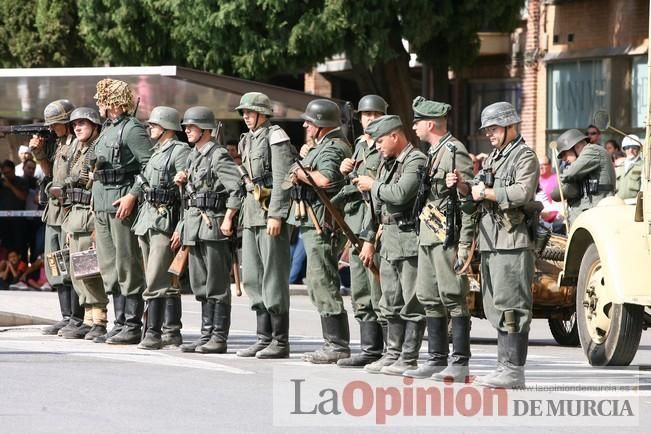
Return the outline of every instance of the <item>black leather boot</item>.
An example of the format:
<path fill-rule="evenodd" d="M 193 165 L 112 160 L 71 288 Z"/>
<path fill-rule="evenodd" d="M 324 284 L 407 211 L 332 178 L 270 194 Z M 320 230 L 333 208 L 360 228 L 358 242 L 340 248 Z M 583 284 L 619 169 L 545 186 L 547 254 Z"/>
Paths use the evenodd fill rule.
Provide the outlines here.
<path fill-rule="evenodd" d="M 69 285 L 64 286 L 68 292 L 71 315 L 67 325 L 62 329 L 57 332 L 58 336 L 64 336 L 64 334 L 68 336 L 76 335 L 76 329 L 83 327 L 84 315 L 84 307 L 79 304 L 79 298 L 73 287 Z M 88 328 L 84 334 L 90 329 Z"/>
<path fill-rule="evenodd" d="M 400 318 L 392 318 L 388 320 L 387 335 L 387 350 L 383 356 L 377 361 L 365 366 L 364 369 L 367 372 L 376 374 L 381 372 L 384 367 L 389 366 L 396 362 L 400 356 L 404 340 L 405 332 L 405 321 Z"/>
<path fill-rule="evenodd" d="M 138 346 L 139 349 L 154 350 L 162 348 L 162 327 L 165 310 L 166 298 L 155 298 L 148 300 L 147 313 L 147 327 L 144 338 Z"/>
<path fill-rule="evenodd" d="M 326 343 L 322 349 L 311 354 L 306 361 L 315 364 L 324 364 L 337 363 L 338 360 L 350 357 L 350 346 L 349 348 L 350 335 L 347 312 L 343 312 L 337 315 L 325 316 L 323 322 L 325 326 L 324 332 Z"/>
<path fill-rule="evenodd" d="M 336 365 L 345 368 L 361 368 L 380 359 L 382 355 L 384 344 L 381 324 L 376 321 L 360 321 L 360 342 L 361 352 L 357 355 L 352 356 L 348 358 L 339 360 Z"/>
<path fill-rule="evenodd" d="M 227 341 L 230 329 L 231 315 L 231 304 L 214 303 L 215 308 L 213 320 L 213 328 L 212 335 L 208 342 L 196 348 L 195 352 L 204 353 L 227 353 Z"/>
<path fill-rule="evenodd" d="M 474 384 L 486 387 L 511 389 L 514 388 L 523 388 L 525 385 L 525 376 L 524 367 L 526 363 L 528 348 L 528 332 L 524 333 L 506 333 L 500 342 L 504 348 L 504 360 L 502 366 L 502 370 L 495 375 L 487 379 L 484 378 L 475 380 Z"/>
<path fill-rule="evenodd" d="M 405 336 L 401 354 L 397 361 L 391 365 L 382 368 L 381 373 L 391 375 L 403 375 L 405 371 L 417 368 L 417 363 L 426 325 L 425 319 L 420 321 L 406 321 L 405 326 Z"/>
<path fill-rule="evenodd" d="M 236 355 L 240 357 L 254 357 L 258 351 L 263 350 L 272 343 L 272 326 L 270 313 L 266 311 L 256 311 L 256 333 L 257 339 L 255 343 L 247 348 L 237 351 Z"/>
<path fill-rule="evenodd" d="M 66 326 L 70 320 L 71 312 L 70 294 L 66 286 L 62 285 L 57 285 L 56 288 L 60 306 L 60 311 L 63 319 L 59 321 L 54 324 L 47 327 L 42 330 L 42 335 L 57 335 L 59 331 Z"/>
<path fill-rule="evenodd" d="M 180 348 L 182 352 L 195 352 L 196 348 L 208 342 L 212 334 L 213 328 L 213 323 L 215 304 L 207 301 L 201 301 L 202 314 L 201 333 L 199 339 L 190 343 L 181 345 Z"/>
<path fill-rule="evenodd" d="M 426 320 L 428 336 L 428 351 L 429 357 L 427 361 L 416 369 L 405 371 L 403 375 L 415 378 L 429 378 L 434 374 L 444 370 L 447 366 L 448 350 L 448 335 L 447 318 L 437 318 L 427 317 Z"/>
<path fill-rule="evenodd" d="M 120 333 L 125 324 L 125 315 L 126 297 L 120 294 L 113 294 L 113 303 L 115 319 L 114 322 L 114 327 L 104 335 L 99 336 L 94 338 L 92 342 L 99 343 L 104 343 L 107 339 L 112 337 Z"/>
<path fill-rule="evenodd" d="M 133 344 L 137 344 L 141 341 L 142 333 L 142 320 L 144 308 L 144 301 L 141 295 L 132 295 L 126 297 L 125 308 L 125 324 L 121 331 L 116 335 L 107 339 L 105 343 L 112 344 L 126 345 Z"/>
<path fill-rule="evenodd" d="M 456 382 L 467 382 L 469 373 L 468 366 L 469 360 L 471 355 L 470 350 L 470 322 L 471 320 L 469 316 L 463 317 L 452 317 L 451 322 L 452 326 L 453 350 L 451 357 L 450 364 L 447 368 L 440 372 L 433 375 L 432 379 L 437 381 Z"/>
<path fill-rule="evenodd" d="M 256 353 L 256 358 L 261 359 L 269 359 L 288 358 L 290 354 L 289 339 L 289 312 L 281 314 L 271 314 L 272 341 L 270 345 Z"/>
<path fill-rule="evenodd" d="M 180 346 L 183 342 L 181 332 L 182 324 L 181 320 L 182 314 L 182 305 L 180 296 L 174 296 L 165 298 L 165 309 L 164 322 L 162 330 L 162 346 Z"/>

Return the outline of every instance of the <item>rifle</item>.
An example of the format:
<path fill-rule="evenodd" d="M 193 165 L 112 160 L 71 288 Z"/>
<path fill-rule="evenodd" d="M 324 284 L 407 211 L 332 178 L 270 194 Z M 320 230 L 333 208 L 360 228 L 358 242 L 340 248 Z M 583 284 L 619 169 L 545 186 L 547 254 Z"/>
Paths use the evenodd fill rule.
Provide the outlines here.
<path fill-rule="evenodd" d="M 131 116 L 136 117 L 137 115 L 137 114 L 140 102 L 140 97 L 138 97 L 134 108 L 133 115 Z"/>
<path fill-rule="evenodd" d="M 319 199 L 332 216 L 337 224 L 343 231 L 347 239 L 356 250 L 358 254 L 362 251 L 363 242 L 354 234 L 339 211 L 331 202 L 325 191 L 318 186 L 309 173 L 301 163 L 297 157 L 295 161 L 299 169 L 300 168 Z M 377 279 L 379 277 L 379 270 L 373 261 L 368 267 Z"/>
<path fill-rule="evenodd" d="M 455 247 L 457 243 L 457 227 L 460 223 L 460 210 L 458 206 L 458 200 L 456 192 L 457 191 L 451 190 L 447 198 L 445 217 L 446 215 L 446 235 L 442 248 L 447 249 L 451 247 Z M 452 155 L 452 172 L 454 172 L 456 165 L 456 153 L 457 149 L 454 144 L 450 144 L 449 149 Z"/>
<path fill-rule="evenodd" d="M 183 274 L 187 267 L 189 255 L 189 246 L 181 246 L 175 256 L 173 260 L 168 269 L 168 272 L 173 274 L 179 277 Z M 184 212 L 184 191 L 183 187 L 179 187 L 180 201 L 181 203 L 179 209 L 179 219 L 182 220 Z"/>
<path fill-rule="evenodd" d="M 415 229 L 417 236 L 419 233 L 419 224 L 418 219 L 427 201 L 428 194 L 431 188 L 431 179 L 429 174 L 433 160 L 433 153 L 428 153 L 426 164 L 418 167 L 417 175 L 419 184 L 412 211 L 412 217 L 415 222 Z"/>
<path fill-rule="evenodd" d="M 56 139 L 56 134 L 50 130 L 50 128 L 44 124 L 25 124 L 21 125 L 0 126 L 0 133 L 11 135 L 28 136 L 38 135 L 44 139 L 47 146 L 55 143 Z"/>
<path fill-rule="evenodd" d="M 356 138 L 355 129 L 354 125 L 355 111 L 351 102 L 347 101 L 343 107 L 342 113 L 344 120 L 344 124 L 347 130 L 345 135 L 347 138 L 351 138 L 350 143 L 354 143 Z"/>

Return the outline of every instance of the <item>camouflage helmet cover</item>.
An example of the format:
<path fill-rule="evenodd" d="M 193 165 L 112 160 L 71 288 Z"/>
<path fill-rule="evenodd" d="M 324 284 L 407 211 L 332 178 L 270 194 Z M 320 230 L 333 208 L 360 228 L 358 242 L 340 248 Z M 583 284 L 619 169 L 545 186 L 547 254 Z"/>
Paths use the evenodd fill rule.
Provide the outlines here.
<path fill-rule="evenodd" d="M 234 109 L 240 112 L 240 116 L 243 110 L 249 110 L 257 112 L 267 116 L 272 116 L 273 114 L 272 103 L 268 96 L 262 93 L 258 92 L 248 92 L 242 96 L 240 100 L 240 104 Z"/>
<path fill-rule="evenodd" d="M 155 124 L 159 125 L 163 128 L 169 130 L 178 131 L 182 131 L 179 112 L 175 109 L 171 107 L 165 106 L 156 106 L 151 112 L 149 118 L 146 122 L 150 124 Z"/>
<path fill-rule="evenodd" d="M 99 112 L 96 108 L 83 107 L 76 108 L 71 114 L 70 117 L 70 122 L 81 119 L 85 119 L 97 125 L 102 125 Z"/>
<path fill-rule="evenodd" d="M 502 101 L 490 105 L 484 108 L 481 114 L 481 123 L 480 130 L 491 126 L 496 126 L 505 127 L 516 124 L 521 122 L 520 118 L 512 104 Z"/>
<path fill-rule="evenodd" d="M 70 122 L 70 116 L 75 108 L 73 104 L 69 100 L 65 99 L 60 99 L 52 102 L 47 105 L 44 110 L 44 115 L 45 125 L 50 125 L 58 123 L 64 124 Z"/>
<path fill-rule="evenodd" d="M 182 126 L 191 125 L 195 125 L 202 129 L 213 129 L 217 127 L 214 113 L 209 107 L 201 106 L 195 106 L 187 109 L 184 114 L 182 122 Z"/>
<path fill-rule="evenodd" d="M 387 115 L 388 104 L 382 97 L 378 95 L 370 94 L 371 95 L 366 95 L 359 100 L 357 111 L 358 113 L 365 112 L 378 112 Z"/>
<path fill-rule="evenodd" d="M 99 81 L 96 86 L 97 91 L 93 98 L 97 100 L 97 103 L 110 108 L 121 108 L 128 113 L 134 109 L 134 96 L 129 84 L 123 81 L 108 78 Z"/>
<path fill-rule="evenodd" d="M 301 118 L 312 123 L 318 127 L 339 127 L 341 124 L 341 111 L 338 105 L 333 101 L 325 99 L 316 99 L 308 103 L 304 113 L 301 116 Z"/>

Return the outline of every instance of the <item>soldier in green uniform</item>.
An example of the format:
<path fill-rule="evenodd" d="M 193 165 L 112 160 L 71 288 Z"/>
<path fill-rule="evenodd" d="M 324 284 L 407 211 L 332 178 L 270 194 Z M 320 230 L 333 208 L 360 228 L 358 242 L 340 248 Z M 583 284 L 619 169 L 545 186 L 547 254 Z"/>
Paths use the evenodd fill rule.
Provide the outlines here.
<path fill-rule="evenodd" d="M 528 340 L 533 304 L 531 288 L 534 270 L 534 241 L 529 228 L 538 223 L 539 203 L 534 201 L 538 183 L 539 167 L 536 155 L 525 143 L 517 128 L 520 119 L 512 104 L 505 102 L 498 102 L 485 107 L 481 115 L 481 128 L 489 139 L 494 149 L 486 160 L 471 186 L 459 170 L 446 174 L 446 184 L 449 188 L 456 185 L 460 195 L 469 196 L 482 207 L 479 225 L 479 250 L 481 254 L 481 266 L 483 307 L 487 318 L 498 331 L 498 360 L 496 370 L 492 373 L 476 379 L 475 384 L 488 387 L 523 387 L 525 382 L 524 369 L 528 347 Z"/>
<path fill-rule="evenodd" d="M 234 218 L 241 205 L 239 193 L 240 172 L 224 145 L 217 142 L 211 134 L 217 126 L 213 111 L 207 107 L 197 106 L 186 110 L 182 122 L 189 141 L 194 147 L 187 157 L 186 171 L 178 172 L 174 179 L 178 186 L 185 186 L 187 201 L 187 209 L 172 238 L 172 249 L 182 245 L 189 246 L 189 274 L 191 287 L 195 297 L 202 304 L 202 315 L 201 336 L 197 341 L 180 346 L 183 352 L 226 353 L 231 316 L 230 272 L 232 263 L 231 236 L 236 229 Z"/>
<path fill-rule="evenodd" d="M 589 143 L 589 138 L 577 129 L 571 129 L 566 131 L 558 137 L 557 158 L 565 161 L 570 165 L 559 175 L 564 194 L 568 202 L 569 212 L 568 218 L 570 225 L 582 212 L 595 206 L 601 199 L 614 194 L 616 181 L 615 171 L 608 153 L 601 145 Z M 553 193 L 553 199 L 557 201 L 560 197 Z"/>
<path fill-rule="evenodd" d="M 641 188 L 641 179 L 643 167 L 643 161 L 640 154 L 641 145 L 639 137 L 635 135 L 627 135 L 622 142 L 622 148 L 626 154 L 626 159 L 623 164 L 615 169 L 616 175 L 617 196 L 623 199 L 631 199 L 636 197 Z"/>
<path fill-rule="evenodd" d="M 94 339 L 95 342 L 105 342 L 111 344 L 136 344 L 140 342 L 144 303 L 142 297 L 146 284 L 137 238 L 131 231 L 137 212 L 138 199 L 142 188 L 134 179 L 146 165 L 151 155 L 151 142 L 145 129 L 131 113 L 134 108 L 133 94 L 128 84 L 119 80 L 105 79 L 97 82 L 96 102 L 100 112 L 107 119 L 95 146 L 96 161 L 93 176 L 93 208 L 95 213 L 96 243 L 98 261 L 107 294 L 113 294 L 115 317 L 115 327 L 105 335 Z"/>
<path fill-rule="evenodd" d="M 101 122 L 99 112 L 95 108 L 81 107 L 74 110 L 70 117 L 77 139 L 73 144 L 72 151 L 68 162 L 69 170 L 68 176 L 65 181 L 67 201 L 72 205 L 61 226 L 67 235 L 71 254 L 90 249 L 93 245 L 93 240 L 95 228 L 95 220 L 91 207 L 92 194 L 91 189 L 92 182 L 89 176 L 94 156 L 94 146 L 101 129 Z M 108 298 L 106 294 L 101 276 L 83 279 L 78 279 L 71 275 L 75 290 L 78 291 L 80 303 L 85 308 L 84 326 L 68 331 L 62 331 L 63 338 L 74 338 L 91 340 L 106 333 Z"/>
<path fill-rule="evenodd" d="M 270 99 L 262 93 L 252 92 L 243 95 L 237 108 L 250 131 L 242 135 L 239 144 L 239 153 L 242 157 L 242 166 L 244 194 L 241 216 L 242 228 L 242 285 L 250 300 L 252 309 L 256 314 L 256 342 L 248 348 L 238 351 L 236 356 L 263 358 L 289 358 L 289 278 L 290 248 L 290 227 L 286 222 L 290 206 L 290 191 L 282 188 L 296 154 L 288 136 L 283 129 L 270 123 L 269 118 L 273 113 Z"/>
<path fill-rule="evenodd" d="M 306 281 L 310 297 L 320 315 L 324 344 L 322 348 L 314 352 L 304 354 L 304 360 L 316 364 L 336 363 L 340 359 L 350 357 L 349 341 L 350 337 L 348 320 L 340 292 L 340 283 L 338 271 L 338 259 L 344 244 L 342 235 L 337 231 L 330 215 L 316 196 L 305 173 L 299 168 L 295 169 L 291 177 L 295 185 L 293 190 L 294 210 L 290 214 L 289 223 L 300 227 L 306 251 L 307 261 Z M 302 163 L 317 186 L 325 191 L 331 198 L 340 189 L 343 178 L 339 170 L 342 161 L 352 155 L 349 144 L 343 135 L 340 126 L 340 110 L 337 104 L 329 100 L 317 99 L 310 102 L 302 116 L 307 136 L 315 141 L 315 146 L 310 148 Z"/>
<path fill-rule="evenodd" d="M 29 145 L 36 159 L 40 162 L 46 176 L 43 181 L 47 197 L 47 203 L 43 216 L 43 220 L 46 224 L 45 239 L 45 255 L 66 248 L 66 235 L 61 226 L 69 206 L 66 202 L 65 190 L 65 180 L 68 175 L 68 162 L 75 137 L 70 124 L 70 114 L 75 108 L 69 100 L 56 100 L 47 105 L 44 111 L 45 124 L 53 131 L 57 138 L 55 143 L 47 144 L 41 136 L 34 136 L 30 141 Z M 44 329 L 42 334 L 51 335 L 62 334 L 62 328 L 70 331 L 82 326 L 84 311 L 79 302 L 78 294 L 73 289 L 69 274 L 53 275 L 51 268 L 46 265 L 45 269 L 49 284 L 57 290 L 62 320 Z"/>
<path fill-rule="evenodd" d="M 368 126 L 365 131 L 377 144 L 384 158 L 379 169 L 377 179 L 362 175 L 353 181 L 361 192 L 371 192 L 381 222 L 380 279 L 382 294 L 379 307 L 388 322 L 387 351 L 382 358 L 364 367 L 367 372 L 401 375 L 407 370 L 416 368 L 425 328 L 425 317 L 423 307 L 419 302 L 416 295 L 418 252 L 418 241 L 412 207 L 419 186 L 418 169 L 425 164 L 425 156 L 408 141 L 400 117 L 387 115 L 374 120 Z M 365 266 L 369 264 L 373 257 L 363 253 L 360 257 Z"/>
<path fill-rule="evenodd" d="M 147 302 L 147 320 L 145 337 L 138 347 L 142 349 L 159 349 L 166 345 L 178 345 L 182 344 L 181 329 L 181 300 L 178 282 L 173 282 L 172 276 L 167 270 L 174 257 L 170 244 L 171 237 L 180 218 L 181 206 L 181 198 L 179 190 L 173 180 L 177 172 L 185 170 L 190 147 L 177 139 L 176 132 L 181 130 L 178 110 L 170 107 L 158 106 L 153 109 L 148 120 L 150 139 L 155 142 L 154 151 L 144 170 L 137 178 L 143 193 L 143 201 L 132 230 L 137 235 L 144 262 L 147 287 L 142 296 Z M 166 327 L 163 335 L 163 323 Z"/>
<path fill-rule="evenodd" d="M 384 345 L 382 325 L 379 321 L 379 300 L 381 296 L 379 281 L 368 268 L 364 267 L 357 252 L 349 254 L 351 281 L 351 296 L 356 318 L 360 327 L 360 354 L 336 362 L 341 367 L 362 367 L 379 359 L 382 355 Z M 344 186 L 332 201 L 336 203 L 345 203 L 344 210 L 346 222 L 354 233 L 364 242 L 363 250 L 369 255 L 375 255 L 377 264 L 379 259 L 375 252 L 375 231 L 364 230 L 369 226 L 368 221 L 375 217 L 369 192 L 362 194 L 352 183 Z M 373 139 L 365 133 L 356 139 L 353 156 L 344 160 L 340 166 L 340 172 L 351 180 L 364 174 L 376 178 L 380 161 L 380 154 Z M 386 114 L 388 105 L 384 99 L 377 95 L 366 95 L 360 99 L 357 110 L 361 125 L 365 129 L 371 121 Z"/>
<path fill-rule="evenodd" d="M 437 380 L 448 378 L 463 382 L 468 374 L 468 363 L 470 356 L 470 315 L 467 307 L 466 298 L 469 288 L 467 277 L 457 275 L 454 269 L 458 254 L 461 265 L 467 260 L 474 234 L 471 214 L 464 214 L 463 223 L 454 230 L 460 232 L 458 245 L 445 245 L 446 238 L 441 239 L 428 219 L 419 221 L 418 277 L 416 287 L 416 294 L 426 313 L 429 359 L 417 369 L 406 371 L 404 375 L 419 378 L 431 377 Z M 429 144 L 428 163 L 422 176 L 428 176 L 430 187 L 426 194 L 426 209 L 434 208 L 447 218 L 448 195 L 457 193 L 445 185 L 445 175 L 457 169 L 467 180 L 473 176 L 472 163 L 465 146 L 448 131 L 448 115 L 451 105 L 417 97 L 413 102 L 414 119 L 413 128 L 419 138 Z M 450 367 L 445 368 L 448 364 L 448 316 L 451 320 L 453 348 Z M 456 244 L 456 231 L 452 242 Z"/>

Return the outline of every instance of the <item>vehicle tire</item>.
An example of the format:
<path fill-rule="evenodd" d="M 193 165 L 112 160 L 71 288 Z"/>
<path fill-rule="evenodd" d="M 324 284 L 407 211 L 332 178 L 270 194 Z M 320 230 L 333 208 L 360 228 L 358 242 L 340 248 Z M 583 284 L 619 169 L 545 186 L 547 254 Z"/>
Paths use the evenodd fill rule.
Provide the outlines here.
<path fill-rule="evenodd" d="M 556 342 L 561 346 L 576 347 L 580 345 L 576 317 L 576 313 L 573 313 L 571 317 L 567 320 L 550 318 L 548 322 L 550 330 Z"/>
<path fill-rule="evenodd" d="M 589 363 L 594 366 L 625 366 L 630 364 L 636 353 L 640 341 L 643 323 L 643 306 L 628 304 L 616 304 L 604 299 L 605 289 L 604 275 L 596 245 L 592 243 L 587 249 L 582 259 L 579 274 L 576 295 L 577 316 L 576 320 L 580 342 Z"/>
<path fill-rule="evenodd" d="M 557 246 L 547 246 L 540 255 L 541 259 L 553 261 L 563 261 L 564 259 L 565 251 L 563 247 Z"/>

